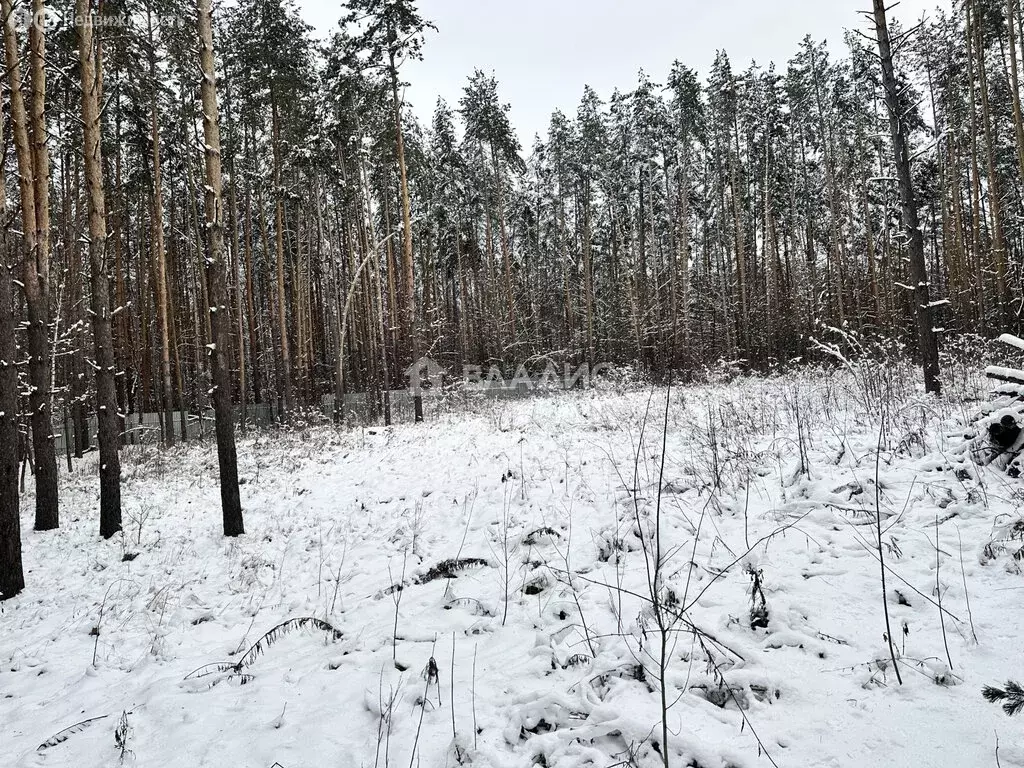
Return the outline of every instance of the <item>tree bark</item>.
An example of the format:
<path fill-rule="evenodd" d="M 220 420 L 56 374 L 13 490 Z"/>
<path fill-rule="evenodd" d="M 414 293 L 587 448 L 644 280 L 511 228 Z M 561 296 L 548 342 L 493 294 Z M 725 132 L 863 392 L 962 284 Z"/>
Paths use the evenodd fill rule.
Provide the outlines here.
<path fill-rule="evenodd" d="M 987 69 L 976 0 L 972 0 L 967 12 L 967 27 L 972 30 L 978 78 L 978 88 L 981 98 L 982 124 L 986 150 L 989 208 L 992 219 L 992 248 L 995 264 L 998 307 L 998 319 L 1002 322 L 1007 322 L 1011 316 L 1010 299 L 1007 278 L 1008 271 L 1006 241 L 1003 222 L 1001 183 L 996 168 L 995 156 L 997 149 L 990 104 Z"/>
<path fill-rule="evenodd" d="M 230 370 L 231 328 L 227 279 L 224 258 L 224 232 L 220 138 L 213 40 L 211 0 L 197 0 L 198 24 L 201 52 L 202 82 L 201 86 L 203 117 L 206 192 L 205 197 L 207 240 L 206 267 L 210 294 L 211 366 L 224 531 L 225 536 L 237 536 L 244 533 L 237 472 L 237 460 L 232 409 L 232 390 Z"/>
<path fill-rule="evenodd" d="M 18 378 L 16 365 L 15 324 L 13 313 L 13 280 L 12 267 L 5 261 L 10 257 L 5 226 L 3 251 L 0 255 L 0 445 L 6 446 L 0 453 L 0 601 L 15 597 L 25 586 L 21 549 L 20 508 L 18 481 L 18 391 Z M 0 184 L 0 201 L 6 201 Z"/>
<path fill-rule="evenodd" d="M 22 91 L 20 55 L 11 0 L 1 0 L 0 6 L 4 19 L 4 42 L 10 89 L 11 115 L 18 167 L 25 254 L 22 273 L 28 323 L 29 374 L 32 390 L 29 399 L 32 429 L 32 446 L 35 457 L 36 483 L 35 529 L 41 531 L 57 528 L 59 524 L 57 462 L 52 432 L 51 401 L 51 354 L 49 334 L 49 162 L 46 140 L 44 105 L 45 95 L 44 43 L 43 32 L 39 24 L 30 24 L 30 68 L 33 93 L 29 112 Z M 42 13 L 42 0 L 33 0 L 33 10 Z"/>
<path fill-rule="evenodd" d="M 275 240 L 278 322 L 279 328 L 282 368 L 282 390 L 285 412 L 290 413 L 294 407 L 294 395 L 291 354 L 287 323 L 287 297 L 285 289 L 284 218 L 282 196 L 282 183 L 280 149 L 280 122 L 275 95 L 272 93 L 272 130 L 275 219 Z"/>
<path fill-rule="evenodd" d="M 19 398 L 16 359 L 13 277 L 13 267 L 8 261 L 11 257 L 9 234 L 9 222 L 5 216 L 0 233 L 0 445 L 5 446 L 0 452 L 0 602 L 12 598 L 24 589 L 25 584 L 22 560 L 20 521 L 20 499 L 18 481 L 19 416 L 18 412 Z M 4 172 L 0 167 L 0 211 L 7 211 L 6 181 Z M 0 138 L 3 131 L 3 115 L 0 113 Z"/>
<path fill-rule="evenodd" d="M 1019 84 L 1019 75 L 1017 49 L 1017 37 L 1015 29 L 1015 20 L 1019 15 L 1018 0 L 1007 0 L 1007 28 L 1010 57 L 1010 72 L 1011 96 L 1018 163 L 1022 181 L 1024 181 L 1024 119 L 1021 106 Z"/>
<path fill-rule="evenodd" d="M 398 94 L 398 81 L 395 51 L 391 51 L 389 60 L 392 94 L 393 110 L 396 132 L 396 143 L 401 191 L 403 230 L 402 270 L 403 320 L 406 341 L 409 351 L 407 358 L 410 366 L 416 362 L 419 354 L 416 322 L 414 268 L 411 211 L 401 118 L 401 105 Z M 414 405 L 414 418 L 416 422 L 423 422 L 423 411 L 422 396 L 417 386 L 413 391 Z"/>
<path fill-rule="evenodd" d="M 85 175 L 88 195 L 89 246 L 91 294 L 91 319 L 96 359 L 95 370 L 100 468 L 100 533 L 103 538 L 109 538 L 121 529 L 121 490 L 120 486 L 119 429 L 114 352 L 109 296 L 109 283 L 106 242 L 106 207 L 103 178 L 101 123 L 101 83 L 102 61 L 94 47 L 91 0 L 76 0 L 76 17 L 81 85 Z"/>
<path fill-rule="evenodd" d="M 901 117 L 889 33 L 887 25 L 885 0 L 873 0 L 874 16 L 893 150 L 901 201 L 902 222 L 908 237 L 908 254 L 918 332 L 918 343 L 923 365 L 926 392 L 938 394 L 941 390 L 937 337 L 933 327 L 929 286 L 924 257 L 924 245 L 912 181 L 910 159 L 908 153 L 906 129 Z"/>
<path fill-rule="evenodd" d="M 152 88 L 150 126 L 152 144 L 153 186 L 151 225 L 153 272 L 157 317 L 161 342 L 160 373 L 161 377 L 164 433 L 165 446 L 175 445 L 175 426 L 173 420 L 173 390 L 171 374 L 171 336 L 168 292 L 167 261 L 163 224 L 164 210 L 159 109 L 157 94 L 157 72 L 151 13 L 147 8 L 150 49 L 149 60 L 150 87 Z"/>
<path fill-rule="evenodd" d="M 252 206 L 251 193 L 247 186 L 245 203 L 246 221 L 244 243 L 245 296 L 249 359 L 249 365 L 252 372 L 252 380 L 253 402 L 257 405 L 262 403 L 261 370 L 255 308 L 253 262 L 252 253 L 253 237 Z"/>
<path fill-rule="evenodd" d="M 584 277 L 584 301 L 586 330 L 587 362 L 592 371 L 596 363 L 595 332 L 595 324 L 594 320 L 595 308 L 593 253 L 592 240 L 591 183 L 588 177 L 582 183 L 583 205 L 583 255 Z M 510 304 L 510 313 L 512 308 Z"/>

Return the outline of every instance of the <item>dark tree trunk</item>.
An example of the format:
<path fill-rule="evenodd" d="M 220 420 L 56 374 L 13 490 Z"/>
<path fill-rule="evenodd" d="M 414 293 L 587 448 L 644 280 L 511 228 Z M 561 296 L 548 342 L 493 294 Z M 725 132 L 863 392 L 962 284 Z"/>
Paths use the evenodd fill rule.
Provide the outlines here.
<path fill-rule="evenodd" d="M 0 601 L 8 599 L 19 593 L 25 586 L 21 550 L 18 474 L 18 378 L 16 366 L 15 323 L 13 312 L 13 276 L 10 266 L 5 263 L 9 256 L 7 237 L 3 237 L 3 250 L 0 254 L 0 446 L 4 446 L 0 453 Z M 0 184 L 0 201 L 6 202 L 2 184 Z"/>
<path fill-rule="evenodd" d="M 201 50 L 203 127 L 205 149 L 207 253 L 206 266 L 210 296 L 211 366 L 224 531 L 226 536 L 237 536 L 245 533 L 240 502 L 232 405 L 232 386 L 230 368 L 231 330 L 227 281 L 224 259 L 224 234 L 219 119 L 216 89 L 211 6 L 210 0 L 198 0 L 198 28 Z"/>
<path fill-rule="evenodd" d="M 18 481 L 19 447 L 20 443 L 18 411 L 19 400 L 15 334 L 13 269 L 9 262 L 12 252 L 9 234 L 10 220 L 5 218 L 0 239 L 0 329 L 0 446 L 4 447 L 0 452 L 0 602 L 13 597 L 25 588 L 21 548 L 20 515 L 20 491 Z M 7 211 L 6 185 L 3 170 L 0 168 L 0 211 Z M 3 118 L 0 114 L 0 134 L 2 134 Z"/>
<path fill-rule="evenodd" d="M 873 0 L 874 15 L 889 122 L 901 202 L 902 222 L 907 232 L 908 242 L 909 273 L 913 284 L 913 294 L 917 324 L 919 350 L 922 358 L 926 392 L 939 394 L 941 388 L 937 339 L 932 323 L 932 312 L 929 286 L 924 257 L 924 241 L 921 229 L 912 181 L 910 161 L 907 145 L 906 127 L 902 120 L 900 109 L 889 34 L 887 25 L 885 0 Z"/>
<path fill-rule="evenodd" d="M 100 533 L 103 538 L 109 538 L 121 529 L 121 504 L 119 442 L 119 424 L 116 385 L 116 373 L 109 296 L 109 281 L 106 248 L 106 210 L 103 180 L 100 104 L 102 96 L 100 92 L 102 60 L 94 52 L 91 0 L 76 0 L 76 8 L 82 100 L 84 161 L 89 213 L 89 246 L 91 293 L 91 318 L 96 359 L 97 418 L 100 467 Z"/>
<path fill-rule="evenodd" d="M 30 25 L 30 66 L 33 89 L 30 113 L 23 94 L 21 59 L 11 0 L 2 0 L 0 7 L 4 21 L 4 43 L 10 90 L 10 108 L 17 159 L 24 249 L 22 278 L 28 324 L 29 377 L 32 388 L 29 403 L 31 411 L 32 447 L 35 458 L 36 492 L 35 529 L 42 532 L 59 526 L 57 463 L 52 431 L 50 375 L 51 371 L 49 331 L 49 160 L 45 137 L 45 81 L 43 31 L 38 24 Z"/>
<path fill-rule="evenodd" d="M 397 157 L 399 168 L 403 229 L 401 299 L 401 321 L 404 338 L 408 351 L 407 359 L 409 366 L 415 364 L 419 357 L 419 337 L 416 322 L 416 307 L 412 228 L 410 200 L 401 116 L 401 104 L 398 93 L 398 78 L 396 62 L 396 52 L 392 49 L 389 60 L 389 70 L 392 93 L 393 118 L 395 122 Z M 413 392 L 415 422 L 423 422 L 423 403 L 420 388 L 415 385 Z M 410 385 L 415 384 L 410 378 Z"/>

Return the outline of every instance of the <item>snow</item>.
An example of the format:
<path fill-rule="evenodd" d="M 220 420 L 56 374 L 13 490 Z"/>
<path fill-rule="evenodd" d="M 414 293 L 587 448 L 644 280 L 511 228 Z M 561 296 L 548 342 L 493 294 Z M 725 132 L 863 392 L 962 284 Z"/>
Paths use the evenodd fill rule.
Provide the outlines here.
<path fill-rule="evenodd" d="M 8 766 L 111 766 L 120 760 L 114 734 L 126 712 L 125 763 L 146 766 L 396 765 L 572 766 L 662 765 L 657 633 L 643 548 L 652 546 L 660 506 L 665 598 L 682 617 L 668 637 L 669 754 L 672 766 L 928 766 L 954 768 L 994 765 L 995 737 L 1002 767 L 1024 766 L 1024 730 L 980 696 L 981 686 L 1020 677 L 1024 664 L 1024 592 L 1012 523 L 1020 517 L 1021 482 L 954 457 L 959 402 L 920 398 L 890 404 L 877 462 L 880 414 L 862 406 L 853 377 L 834 373 L 715 383 L 671 392 L 664 455 L 661 446 L 666 391 L 579 391 L 434 413 L 427 424 L 339 431 L 328 427 L 250 435 L 238 443 L 246 535 L 231 541 L 221 536 L 215 446 L 131 447 L 123 454 L 125 534 L 105 543 L 98 538 L 98 485 L 92 456 L 62 478 L 63 528 L 43 534 L 31 533 L 32 494 L 22 500 L 28 590 L 5 604 L 0 619 L 0 749 Z M 897 685 L 884 632 L 876 532 L 876 492 L 879 502 L 890 614 L 904 685 Z M 258 654 L 244 655 L 269 629 L 296 617 L 317 617 L 342 633 L 309 626 L 284 633 Z M 767 628 L 750 628 L 754 573 L 766 597 Z M 430 569 L 451 558 L 480 559 L 445 577 Z M 102 716 L 42 750 L 65 728 Z"/>
<path fill-rule="evenodd" d="M 1020 350 L 1024 350 L 1024 340 L 1023 340 L 1016 336 L 1008 333 L 1004 333 L 997 338 L 999 342 L 1012 346 Z"/>
<path fill-rule="evenodd" d="M 1000 366 L 993 365 L 986 367 L 985 371 L 986 375 L 994 378 L 1003 379 L 1015 382 L 1024 382 L 1024 370 Z"/>

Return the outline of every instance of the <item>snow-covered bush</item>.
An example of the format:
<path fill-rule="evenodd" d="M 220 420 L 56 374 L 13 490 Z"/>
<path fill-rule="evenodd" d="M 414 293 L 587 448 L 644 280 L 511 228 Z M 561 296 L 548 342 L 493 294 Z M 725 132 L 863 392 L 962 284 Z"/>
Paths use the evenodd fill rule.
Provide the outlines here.
<path fill-rule="evenodd" d="M 905 345 L 897 339 L 871 336 L 846 328 L 822 326 L 820 338 L 810 338 L 811 348 L 837 363 L 852 376 L 854 386 L 852 391 L 863 410 L 873 416 L 888 414 L 897 409 L 915 393 L 915 383 L 920 377 L 911 360 Z"/>
<path fill-rule="evenodd" d="M 947 400 L 956 403 L 972 403 L 984 399 L 989 389 L 989 383 L 984 374 L 984 369 L 990 364 L 1001 358 L 1004 347 L 995 340 L 975 334 L 959 334 L 943 338 L 940 350 L 940 364 L 943 392 Z"/>

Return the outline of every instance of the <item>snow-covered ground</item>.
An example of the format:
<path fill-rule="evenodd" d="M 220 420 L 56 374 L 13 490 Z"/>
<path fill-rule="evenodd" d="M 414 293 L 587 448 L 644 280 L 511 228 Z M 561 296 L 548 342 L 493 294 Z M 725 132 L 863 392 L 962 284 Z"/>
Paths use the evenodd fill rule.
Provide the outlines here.
<path fill-rule="evenodd" d="M 24 533 L 29 588 L 0 613 L 0 763 L 4 766 L 326 766 L 649 766 L 662 764 L 664 697 L 670 765 L 716 768 L 839 766 L 992 767 L 1001 767 L 1024 766 L 1024 726 L 981 698 L 980 687 L 1024 675 L 1024 584 L 1010 525 L 1021 517 L 1024 482 L 968 463 L 958 453 L 967 405 L 872 389 L 871 382 L 836 373 L 733 381 L 672 390 L 666 390 L 587 391 L 482 405 L 417 426 L 341 431 L 326 427 L 242 438 L 239 446 L 247 535 L 235 541 L 221 537 L 215 454 L 210 444 L 129 452 L 125 464 L 126 535 L 105 543 L 97 538 L 97 485 L 88 459 L 63 482 L 63 526 L 57 533 Z M 902 686 L 889 658 L 877 546 L 876 496 L 880 513 L 889 611 Z M 663 634 L 650 601 L 659 529 L 662 566 L 658 592 Z M 327 622 L 288 627 L 257 643 L 274 626 L 302 616 Z M 454 559 L 470 559 L 447 573 L 436 565 Z"/>

